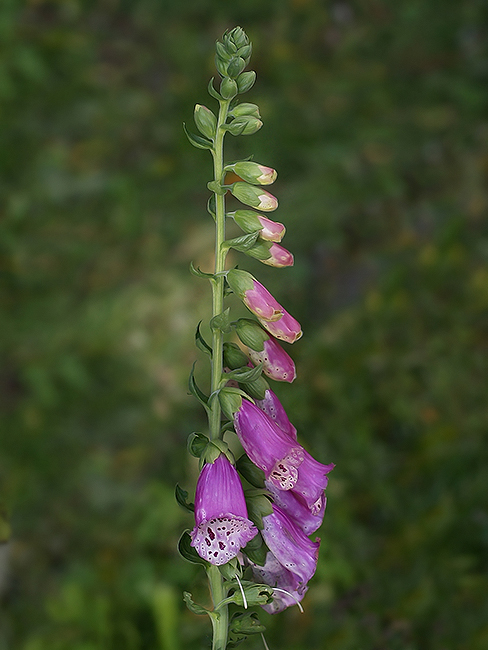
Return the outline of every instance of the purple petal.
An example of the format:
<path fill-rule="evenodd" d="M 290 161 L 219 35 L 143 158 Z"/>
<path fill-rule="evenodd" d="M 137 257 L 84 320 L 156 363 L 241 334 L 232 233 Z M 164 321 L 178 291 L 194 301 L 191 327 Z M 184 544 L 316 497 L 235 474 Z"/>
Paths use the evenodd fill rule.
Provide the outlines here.
<path fill-rule="evenodd" d="M 271 614 L 277 613 L 282 611 L 288 607 L 295 605 L 302 600 L 308 588 L 307 586 L 299 585 L 299 580 L 293 573 L 282 566 L 270 551 L 267 555 L 264 567 L 251 563 L 253 577 L 257 582 L 261 582 L 277 589 L 273 594 L 273 599 L 272 603 L 263 606 L 264 610 Z"/>
<path fill-rule="evenodd" d="M 294 490 L 284 491 L 276 488 L 271 482 L 267 481 L 266 486 L 273 498 L 275 504 L 300 528 L 304 531 L 306 535 L 310 535 L 316 531 L 322 524 L 325 511 L 326 498 L 323 493 L 318 500 L 314 509 L 309 508 L 305 502 L 297 496 Z"/>
<path fill-rule="evenodd" d="M 297 438 L 297 433 L 296 429 L 289 420 L 284 408 L 278 398 L 272 390 L 267 389 L 263 400 L 256 400 L 256 404 L 277 426 L 294 440 Z"/>
<path fill-rule="evenodd" d="M 321 507 L 321 498 L 328 483 L 327 474 L 334 468 L 335 464 L 324 465 L 316 460 L 304 449 L 304 459 L 299 469 L 299 475 L 296 483 L 294 486 L 294 492 L 305 501 L 308 507 L 319 511 Z"/>
<path fill-rule="evenodd" d="M 192 545 L 201 557 L 211 563 L 218 566 L 226 563 L 235 557 L 240 551 L 257 533 L 257 529 L 251 521 L 244 517 L 227 516 L 204 521 L 191 531 Z"/>
<path fill-rule="evenodd" d="M 284 486 L 280 489 L 289 489 L 294 486 L 298 479 L 298 468 L 303 459 L 303 448 L 288 436 L 261 410 L 249 401 L 244 399 L 240 408 L 236 413 L 234 422 L 236 432 L 243 447 L 252 462 L 265 472 L 267 479 L 272 475 L 271 479 L 276 484 Z"/>
<path fill-rule="evenodd" d="M 305 586 L 314 574 L 316 570 L 320 540 L 312 542 L 302 530 L 278 507 L 274 505 L 272 514 L 263 517 L 263 528 L 261 533 L 266 544 L 271 552 L 282 566 L 296 576 L 298 581 L 296 587 Z"/>

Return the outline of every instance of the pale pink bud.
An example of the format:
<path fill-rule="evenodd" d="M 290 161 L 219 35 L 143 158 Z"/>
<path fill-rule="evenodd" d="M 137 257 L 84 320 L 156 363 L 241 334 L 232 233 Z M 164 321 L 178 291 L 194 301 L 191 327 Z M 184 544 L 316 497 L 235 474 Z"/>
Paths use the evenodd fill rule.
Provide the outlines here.
<path fill-rule="evenodd" d="M 271 220 L 261 215 L 256 215 L 262 227 L 260 234 L 261 238 L 268 241 L 279 242 L 281 241 L 285 233 L 286 229 L 284 225 L 280 223 Z"/>
<path fill-rule="evenodd" d="M 294 262 L 294 258 L 292 254 L 286 249 L 277 243 L 273 243 L 269 249 L 270 257 L 266 259 L 260 260 L 265 264 L 273 267 L 280 268 L 293 266 Z"/>
<path fill-rule="evenodd" d="M 282 317 L 272 322 L 264 320 L 257 314 L 260 321 L 267 331 L 271 333 L 276 338 L 285 341 L 289 343 L 293 343 L 302 337 L 302 332 L 301 327 L 297 320 L 292 317 L 287 311 L 283 309 L 283 313 Z"/>

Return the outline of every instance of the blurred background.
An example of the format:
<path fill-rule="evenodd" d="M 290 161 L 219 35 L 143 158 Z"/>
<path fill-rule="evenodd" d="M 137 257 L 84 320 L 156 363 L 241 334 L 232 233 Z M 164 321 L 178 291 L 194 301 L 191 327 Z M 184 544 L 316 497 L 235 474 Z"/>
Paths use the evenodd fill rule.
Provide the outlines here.
<path fill-rule="evenodd" d="M 208 152 L 191 148 L 182 131 L 183 120 L 191 124 L 194 103 L 214 104 L 205 91 L 213 66 L 214 41 L 226 30 L 240 24 L 252 39 L 257 83 L 244 99 L 260 105 L 265 127 L 252 138 L 228 138 L 228 159 L 249 155 L 280 172 L 274 190 L 281 203 L 275 218 L 288 226 L 284 244 L 295 253 L 295 268 L 278 271 L 237 255 L 232 260 L 256 274 L 303 325 L 305 337 L 291 349 L 299 371 L 295 385 L 275 387 L 307 448 L 322 462 L 333 462 L 319 564 L 301 613 L 296 608 L 276 617 L 262 614 L 270 650 L 483 650 L 488 647 L 488 519 L 486 473 L 487 447 L 488 247 L 488 5 L 482 0 L 91 0 L 3 0 L 0 7 L 0 152 L 1 340 L 0 529 L 0 562 L 0 650 L 199 650 L 209 646 L 210 622 L 185 610 L 180 592 L 187 588 L 199 602 L 208 602 L 203 571 L 179 558 L 175 546 L 182 530 L 194 524 L 172 497 L 176 481 L 193 494 L 197 470 L 184 451 L 188 434 L 205 428 L 204 412 L 187 393 L 187 378 L 193 360 L 205 388 L 206 361 L 193 343 L 195 324 L 209 315 L 209 287 L 188 273 L 189 262 L 210 269 L 213 230 L 205 208 L 212 163 Z M 260 638 L 250 638 L 243 647 L 253 650 L 264 647 Z"/>

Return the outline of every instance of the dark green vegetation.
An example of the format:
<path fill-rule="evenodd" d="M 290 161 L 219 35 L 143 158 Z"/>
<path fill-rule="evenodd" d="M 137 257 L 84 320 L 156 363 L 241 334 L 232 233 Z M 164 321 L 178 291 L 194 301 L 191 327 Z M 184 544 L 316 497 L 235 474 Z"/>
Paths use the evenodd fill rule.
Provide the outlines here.
<path fill-rule="evenodd" d="M 193 360 L 202 356 L 193 346 L 193 326 L 209 312 L 210 289 L 187 272 L 190 260 L 208 270 L 213 233 L 205 207 L 211 158 L 188 145 L 180 124 L 191 119 L 195 102 L 207 103 L 206 82 L 213 73 L 213 43 L 227 29 L 241 23 L 254 43 L 253 64 L 259 79 L 247 99 L 260 105 L 265 127 L 251 141 L 256 160 L 279 170 L 275 191 L 282 204 L 275 217 L 288 226 L 286 244 L 297 256 L 293 270 L 260 270 L 258 275 L 304 326 L 305 337 L 291 349 L 299 369 L 296 384 L 277 388 L 302 439 L 322 462 L 334 462 L 319 567 L 300 615 L 297 609 L 275 618 L 263 615 L 270 650 L 484 650 L 488 645 L 487 383 L 488 357 L 488 189 L 488 10 L 484 0 L 255 1 L 151 0 L 6 0 L 0 3 L 1 403 L 0 469 L 2 507 L 9 513 L 13 534 L 7 553 L 0 546 L 0 650 L 199 650 L 206 647 L 207 621 L 187 612 L 181 598 L 183 588 L 208 603 L 202 573 L 176 556 L 175 541 L 192 520 L 173 501 L 174 482 L 193 490 L 196 472 L 183 451 L 188 433 L 204 427 L 204 414 L 187 394 L 186 379 Z M 264 647 L 258 637 L 247 642 L 248 650 Z M 235 257 L 252 272 L 259 263 Z"/>

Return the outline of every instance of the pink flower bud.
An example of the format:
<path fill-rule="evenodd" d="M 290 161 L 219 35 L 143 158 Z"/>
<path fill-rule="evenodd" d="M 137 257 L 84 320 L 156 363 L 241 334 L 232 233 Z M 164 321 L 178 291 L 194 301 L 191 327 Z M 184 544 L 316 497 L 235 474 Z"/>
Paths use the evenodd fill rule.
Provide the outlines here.
<path fill-rule="evenodd" d="M 272 322 L 264 320 L 257 314 L 261 323 L 267 330 L 270 333 L 276 338 L 285 341 L 289 343 L 293 343 L 299 339 L 300 339 L 303 333 L 300 325 L 284 308 L 282 317 Z"/>
<path fill-rule="evenodd" d="M 284 225 L 280 223 L 272 221 L 266 217 L 260 215 L 256 215 L 262 227 L 260 235 L 261 238 L 268 241 L 279 242 L 281 241 L 286 231 L 286 229 Z"/>
<path fill-rule="evenodd" d="M 280 268 L 286 267 L 293 266 L 294 262 L 294 258 L 292 254 L 286 249 L 277 243 L 273 243 L 269 249 L 270 257 L 266 259 L 260 260 L 265 264 L 273 267 Z"/>
<path fill-rule="evenodd" d="M 281 318 L 284 311 L 282 307 L 267 290 L 264 286 L 259 283 L 249 272 L 233 269 L 227 273 L 227 281 L 233 292 L 241 298 L 248 309 L 265 322 L 276 320 Z"/>
<path fill-rule="evenodd" d="M 282 224 L 271 220 L 250 210 L 236 210 L 238 211 L 228 213 L 227 216 L 232 217 L 238 226 L 246 233 L 251 233 L 260 230 L 260 238 L 266 241 L 279 242 L 281 241 L 286 231 L 285 226 Z"/>
<path fill-rule="evenodd" d="M 268 185 L 274 182 L 277 177 L 277 171 L 271 168 L 251 161 L 241 161 L 225 167 L 226 171 L 232 170 L 239 177 L 245 181 L 252 184 Z"/>
<path fill-rule="evenodd" d="M 254 208 L 265 211 L 272 211 L 278 208 L 278 201 L 273 195 L 259 187 L 243 182 L 235 182 L 231 187 L 231 193 L 241 202 Z"/>
<path fill-rule="evenodd" d="M 270 338 L 264 342 L 262 351 L 256 351 L 248 348 L 249 357 L 254 364 L 263 363 L 263 371 L 266 376 L 277 381 L 284 381 L 289 383 L 293 382 L 296 376 L 295 364 L 292 359 L 279 344 L 276 340 Z"/>

